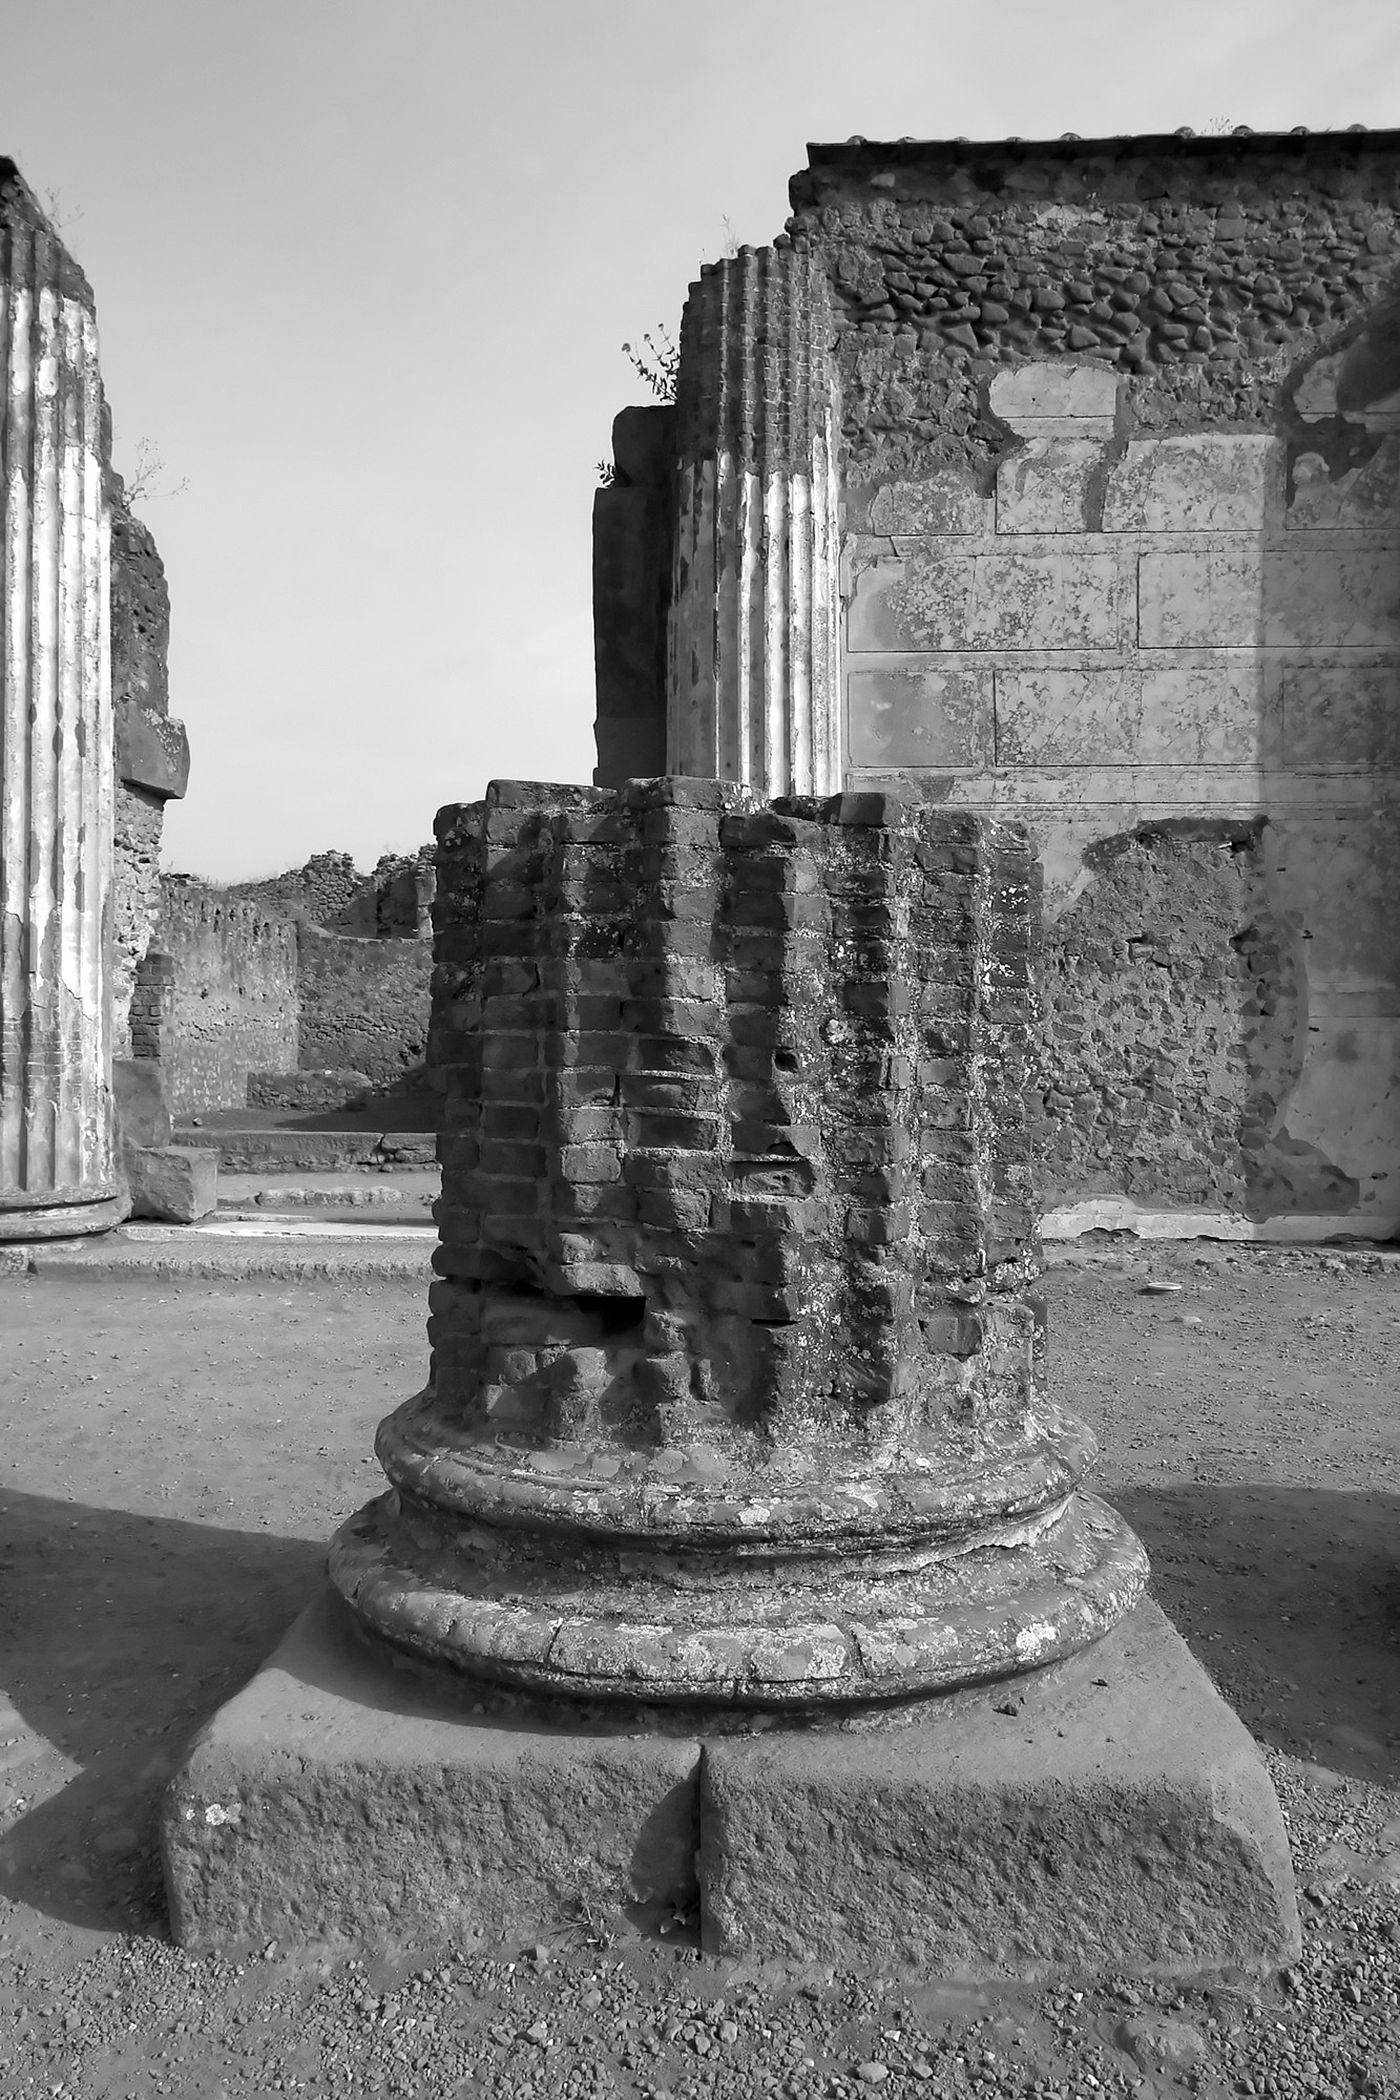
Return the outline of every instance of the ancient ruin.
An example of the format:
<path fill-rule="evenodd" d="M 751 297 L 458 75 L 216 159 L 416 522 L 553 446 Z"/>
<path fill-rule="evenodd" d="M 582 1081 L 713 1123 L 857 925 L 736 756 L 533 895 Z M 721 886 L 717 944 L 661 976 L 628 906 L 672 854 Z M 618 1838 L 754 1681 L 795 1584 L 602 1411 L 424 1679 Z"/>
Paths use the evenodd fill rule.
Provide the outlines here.
<path fill-rule="evenodd" d="M 1023 833 L 966 815 L 908 812 L 878 793 L 760 807 L 741 789 L 671 778 L 610 792 L 495 786 L 485 804 L 441 813 L 434 1063 L 446 1086 L 430 1388 L 384 1425 L 378 1450 L 394 1492 L 345 1528 L 332 1552 L 332 1576 L 369 1623 L 420 1652 L 505 1683 L 577 1694 L 799 1708 L 898 1697 L 995 1676 L 1071 1654 L 1114 1622 L 1141 1592 L 1146 1563 L 1120 1518 L 1078 1488 L 1092 1440 L 1042 1389 L 1029 1284 L 1035 1217 L 1021 1098 L 1038 926 L 1037 876 Z"/>
<path fill-rule="evenodd" d="M 432 1065 L 445 1094 L 429 1385 L 382 1423 L 376 1448 L 390 1486 L 336 1535 L 326 1593 L 196 1743 L 166 1802 L 164 1841 L 172 1923 L 185 1945 L 218 1948 L 252 1938 L 362 1944 L 560 1932 L 583 1904 L 645 1923 L 695 1912 L 706 1952 L 970 1975 L 1263 1967 L 1289 1958 L 1299 1931 L 1282 1823 L 1258 1752 L 1143 1590 L 1146 1557 L 1123 1519 L 1081 1487 L 1093 1439 L 1049 1393 L 1033 1284 L 1036 1205 L 1023 1096 L 1038 936 L 1038 871 L 1021 828 L 867 792 L 763 801 L 741 785 L 670 776 L 609 790 L 495 783 L 483 803 L 441 811 Z"/>
<path fill-rule="evenodd" d="M 1400 978 L 1393 932 L 1400 878 L 1390 806 L 1400 782 L 1400 623 L 1394 581 L 1400 557 L 1400 133 L 1252 134 L 813 146 L 780 240 L 703 269 L 683 319 L 676 405 L 619 417 L 615 481 L 595 499 L 599 782 L 665 769 L 712 771 L 771 793 L 879 786 L 1029 824 L 1046 869 L 1046 1013 L 1029 1085 L 1052 1230 L 1136 1224 L 1146 1231 L 1310 1238 L 1400 1226 L 1400 1117 L 1392 1084 Z"/>

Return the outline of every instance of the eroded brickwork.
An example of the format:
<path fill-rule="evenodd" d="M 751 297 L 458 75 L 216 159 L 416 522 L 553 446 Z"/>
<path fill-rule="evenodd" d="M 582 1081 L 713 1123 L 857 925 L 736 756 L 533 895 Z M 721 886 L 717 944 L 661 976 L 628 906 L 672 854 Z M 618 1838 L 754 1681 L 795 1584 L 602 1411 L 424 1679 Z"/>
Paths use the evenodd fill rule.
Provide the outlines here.
<path fill-rule="evenodd" d="M 620 800 L 593 796 L 457 816 L 440 839 L 446 919 L 440 938 L 434 1060 L 445 1074 L 444 1209 L 433 1337 L 496 1410 L 547 1419 L 560 1376 L 579 1381 L 548 1341 L 521 1376 L 523 1340 L 493 1346 L 489 1285 L 524 1285 L 551 1295 L 617 1300 L 636 1333 L 609 1345 L 614 1311 L 596 1308 L 592 1372 L 610 1389 L 625 1359 L 640 1413 L 758 1421 L 770 1410 L 805 1409 L 818 1392 L 834 1416 L 945 1387 L 960 1394 L 962 1316 L 933 1315 L 922 1294 L 943 1279 L 977 1277 L 1024 1256 L 1033 1228 L 1022 1088 L 1030 995 L 1030 900 L 1037 876 L 1021 833 L 968 818 L 902 823 L 885 796 L 748 812 L 733 790 L 644 783 Z"/>
<path fill-rule="evenodd" d="M 1024 1115 L 1039 877 L 1020 828 L 905 807 L 881 794 L 757 804 L 741 787 L 665 778 L 606 791 L 496 784 L 484 805 L 441 811 L 432 1065 L 445 1091 L 431 1387 L 382 1426 L 377 1448 L 393 1492 L 341 1532 L 331 1559 L 336 1581 L 374 1626 L 413 1647 L 506 1682 L 597 1694 L 792 1705 L 882 1697 L 998 1674 L 1080 1645 L 1121 1610 L 1142 1581 L 1140 1551 L 1104 1507 L 1075 1493 L 1091 1441 L 1042 1391 L 1031 1280 L 1035 1207 Z"/>

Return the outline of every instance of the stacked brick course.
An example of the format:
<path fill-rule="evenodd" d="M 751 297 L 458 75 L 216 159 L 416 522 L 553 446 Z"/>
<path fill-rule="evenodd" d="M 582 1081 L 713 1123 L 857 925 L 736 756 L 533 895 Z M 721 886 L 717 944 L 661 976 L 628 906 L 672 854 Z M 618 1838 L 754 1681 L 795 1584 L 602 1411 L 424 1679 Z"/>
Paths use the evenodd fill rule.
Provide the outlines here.
<path fill-rule="evenodd" d="M 1030 1281 L 1033 1210 L 1022 1102 L 1037 918 L 1037 870 L 1019 828 L 904 808 L 883 794 L 757 804 L 738 786 L 668 778 L 606 791 L 497 784 L 484 804 L 440 813 L 435 1000 L 430 1056 L 446 1087 L 440 1246 L 431 1300 L 432 1386 L 382 1427 L 379 1451 L 396 1492 L 341 1533 L 332 1572 L 372 1623 L 411 1645 L 518 1684 L 777 1704 L 885 1696 L 1019 1667 L 1081 1644 L 1114 1618 L 1142 1580 L 1138 1549 L 1109 1513 L 1074 1492 L 1092 1443 L 1039 1389 Z"/>

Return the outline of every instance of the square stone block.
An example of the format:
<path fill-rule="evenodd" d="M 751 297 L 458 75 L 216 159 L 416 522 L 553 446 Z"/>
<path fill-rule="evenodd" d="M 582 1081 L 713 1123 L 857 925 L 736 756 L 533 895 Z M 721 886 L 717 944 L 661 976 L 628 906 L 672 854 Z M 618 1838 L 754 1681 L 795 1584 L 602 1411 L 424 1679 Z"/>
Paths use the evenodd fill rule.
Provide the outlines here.
<path fill-rule="evenodd" d="M 979 768 L 993 763 L 993 674 L 983 669 L 930 670 L 924 658 L 906 664 L 850 671 L 848 685 L 848 741 L 852 765 L 865 767 Z"/>
<path fill-rule="evenodd" d="M 263 1669 L 203 1728 L 165 1798 L 162 1840 L 173 1934 L 184 1947 L 206 1951 L 274 1938 L 285 1946 L 445 1948 L 472 1931 L 492 1941 L 530 1938 L 597 1920 L 660 1916 L 694 1901 L 699 1745 L 690 1739 L 549 1729 L 509 1717 L 521 1703 L 492 1702 L 497 1712 L 472 1712 L 488 1695 L 448 1670 L 442 1680 L 367 1643 L 338 1599 L 326 1592 L 301 1615 Z"/>
<path fill-rule="evenodd" d="M 1094 553 L 1075 543 L 1061 551 L 1033 552 L 1017 548 L 981 553 L 957 552 L 956 543 L 933 541 L 903 544 L 900 558 L 884 556 L 864 566 L 857 548 L 846 641 L 850 652 L 1103 648 L 1119 646 L 1128 636 L 1131 569 L 1120 564 L 1117 549 Z"/>
<path fill-rule="evenodd" d="M 1260 666 L 1255 658 L 1223 653 L 1210 661 L 1191 660 L 1148 669 L 1139 664 L 1107 668 L 999 668 L 995 674 L 996 753 L 998 765 L 1081 766 L 1162 766 L 1249 765 L 1257 760 L 1263 734 Z"/>
<path fill-rule="evenodd" d="M 1001 461 L 996 478 L 996 529 L 999 534 L 1085 533 L 1089 529 L 1093 481 L 1105 458 L 1104 445 L 1089 439 L 1033 439 Z"/>
<path fill-rule="evenodd" d="M 1108 469 L 1102 526 L 1106 532 L 1158 532 L 1231 531 L 1259 533 L 1281 499 L 1282 447 L 1274 438 L 1250 433 L 1229 435 L 1199 434 L 1129 441 L 1122 457 Z"/>
<path fill-rule="evenodd" d="M 1094 1647 L 1065 1664 L 948 1699 L 914 1722 L 876 1732 L 783 1733 L 706 1742 L 701 1788 L 701 1881 L 704 1945 L 715 1954 L 835 1963 L 840 1968 L 970 1978 L 1174 1973 L 1281 1967 L 1298 1955 L 1300 1933 L 1289 1851 L 1278 1804 L 1257 1747 L 1155 1603 L 1144 1603 Z"/>
<path fill-rule="evenodd" d="M 217 1181 L 220 1153 L 214 1148 L 171 1146 L 150 1149 L 129 1145 L 124 1148 L 123 1162 L 129 1185 L 132 1217 L 190 1224 L 217 1209 Z"/>
<path fill-rule="evenodd" d="M 1110 366 L 1094 363 L 1077 364 L 1060 359 L 1031 362 L 994 374 L 989 391 L 991 411 L 1016 432 L 1029 436 L 1082 435 L 1111 435 L 1114 426 L 1119 376 Z"/>

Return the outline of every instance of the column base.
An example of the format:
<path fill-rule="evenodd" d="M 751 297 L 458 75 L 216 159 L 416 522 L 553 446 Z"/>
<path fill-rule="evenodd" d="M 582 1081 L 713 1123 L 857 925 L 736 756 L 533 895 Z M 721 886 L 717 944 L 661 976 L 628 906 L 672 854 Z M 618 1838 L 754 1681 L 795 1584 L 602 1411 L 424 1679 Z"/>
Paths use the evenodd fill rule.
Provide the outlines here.
<path fill-rule="evenodd" d="M 578 1940 L 595 1926 L 644 1932 L 698 1903 L 704 1952 L 713 1956 L 948 1978 L 1066 1979 L 1104 1973 L 1183 1976 L 1284 1966 L 1299 1953 L 1299 1927 L 1288 1847 L 1277 1802 L 1257 1748 L 1159 1609 L 1145 1601 L 1083 1655 L 1015 1678 L 821 1728 L 770 1728 L 747 1736 L 644 1732 L 657 1713 L 625 1709 L 611 1722 L 505 1695 L 430 1673 L 364 1636 L 339 1600 L 325 1593 L 299 1618 L 267 1665 L 201 1732 L 165 1798 L 163 1843 L 173 1936 L 190 1949 L 233 1951 L 251 1942 L 433 1954 L 462 1943 Z"/>
<path fill-rule="evenodd" d="M 101 1233 L 121 1224 L 129 1214 L 130 1204 L 126 1196 L 111 1196 L 88 1202 L 61 1204 L 23 1209 L 0 1208 L 0 1243 L 51 1239 Z"/>

